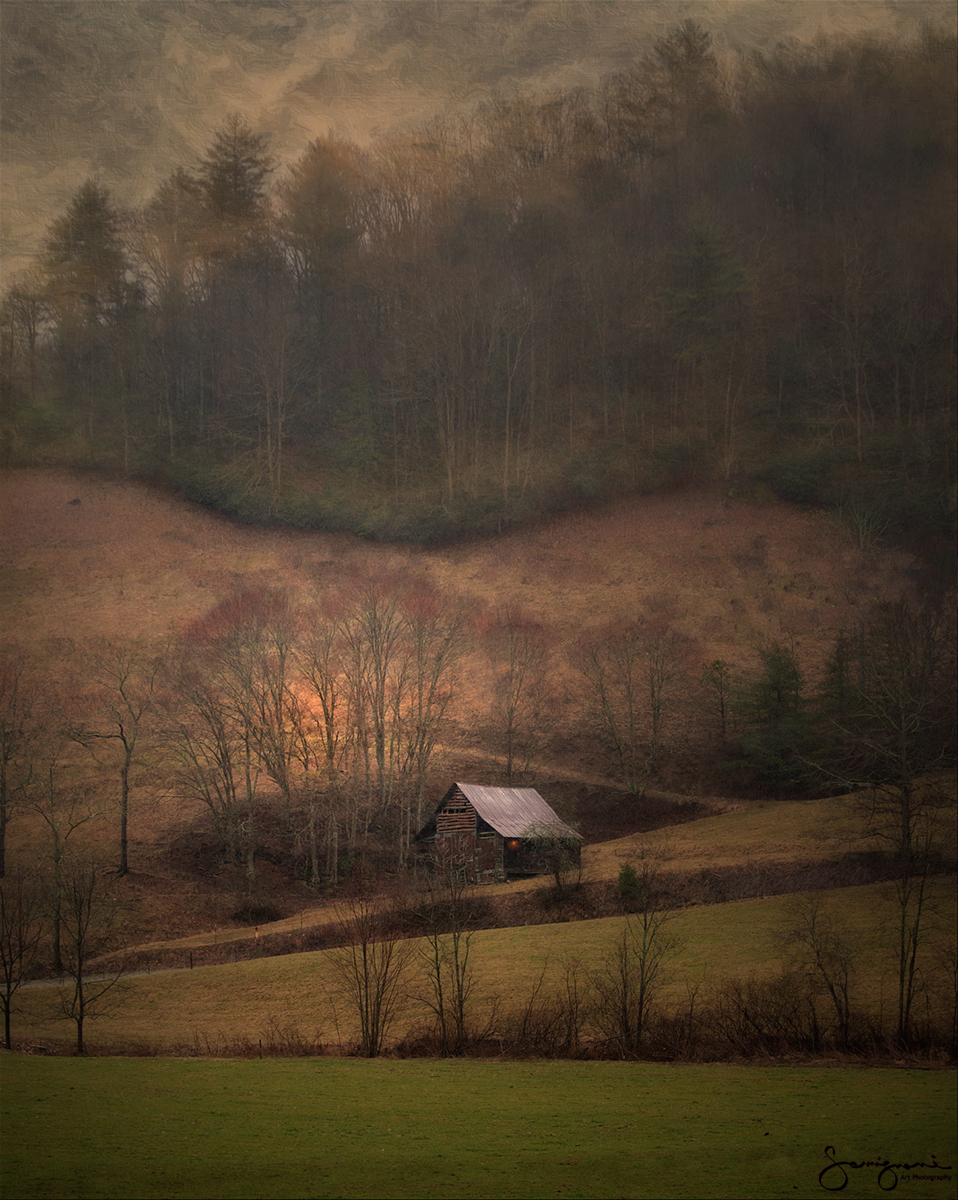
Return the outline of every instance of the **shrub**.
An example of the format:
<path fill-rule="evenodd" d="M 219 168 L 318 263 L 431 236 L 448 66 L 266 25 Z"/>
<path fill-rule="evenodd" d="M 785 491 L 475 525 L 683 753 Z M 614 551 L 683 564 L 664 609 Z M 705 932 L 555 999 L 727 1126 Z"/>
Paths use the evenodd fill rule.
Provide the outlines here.
<path fill-rule="evenodd" d="M 830 449 L 803 452 L 781 457 L 771 461 L 757 477 L 768 484 L 779 499 L 798 504 L 820 504 L 828 501 L 832 471 L 842 458 L 838 451 Z"/>
<path fill-rule="evenodd" d="M 753 977 L 727 979 L 705 1008 L 703 1021 L 714 1050 L 724 1047 L 727 1052 L 748 1056 L 800 1051 L 807 1053 L 820 1051 L 822 1043 L 822 1035 L 812 992 L 803 973 L 796 971 L 785 971 L 770 980 Z"/>
<path fill-rule="evenodd" d="M 232 914 L 232 919 L 243 925 L 259 925 L 271 923 L 280 920 L 283 915 L 281 911 L 273 905 L 266 903 L 250 903 L 242 906 Z"/>
<path fill-rule="evenodd" d="M 624 863 L 620 870 L 618 877 L 618 892 L 626 911 L 632 912 L 636 910 L 640 897 L 640 883 L 634 866 L 630 863 Z"/>

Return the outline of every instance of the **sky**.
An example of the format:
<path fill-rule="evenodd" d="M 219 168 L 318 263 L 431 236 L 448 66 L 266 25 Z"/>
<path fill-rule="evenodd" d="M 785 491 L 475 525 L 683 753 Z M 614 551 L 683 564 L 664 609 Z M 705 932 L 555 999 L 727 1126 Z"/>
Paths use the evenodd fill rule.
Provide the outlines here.
<path fill-rule="evenodd" d="M 0 284 L 4 287 L 29 264 L 51 222 L 63 212 L 82 181 L 93 177 L 122 207 L 142 203 L 177 166 L 193 167 L 228 113 L 240 112 L 256 130 L 269 133 L 271 152 L 280 163 L 292 163 L 312 138 L 332 133 L 362 143 L 416 126 L 437 113 L 466 111 L 491 94 L 587 85 L 636 61 L 653 39 L 689 16 L 710 30 L 720 52 L 830 34 L 874 31 L 912 37 L 924 20 L 954 28 L 958 6 L 951 0 L 0 0 Z"/>

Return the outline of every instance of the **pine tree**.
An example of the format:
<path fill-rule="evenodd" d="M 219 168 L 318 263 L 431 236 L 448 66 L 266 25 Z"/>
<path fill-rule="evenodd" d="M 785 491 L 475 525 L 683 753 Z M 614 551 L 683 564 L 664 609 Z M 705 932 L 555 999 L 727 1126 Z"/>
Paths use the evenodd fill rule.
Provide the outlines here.
<path fill-rule="evenodd" d="M 122 241 L 120 217 L 109 192 L 89 179 L 80 187 L 64 215 L 53 223 L 45 243 L 43 261 L 48 283 L 47 292 L 61 324 L 68 322 L 92 326 L 115 321 L 129 293 L 127 278 L 128 265 Z"/>
<path fill-rule="evenodd" d="M 201 199 L 212 215 L 221 220 L 243 223 L 255 221 L 264 211 L 267 180 L 275 167 L 266 149 L 268 135 L 255 133 L 242 117 L 234 113 L 228 116 L 224 125 L 215 133 L 213 141 L 198 169 L 197 184 Z"/>
<path fill-rule="evenodd" d="M 131 378 L 135 370 L 135 338 L 130 336 L 132 318 L 139 308 L 140 292 L 131 268 L 123 238 L 123 220 L 108 191 L 90 179 L 80 187 L 64 215 L 53 223 L 46 239 L 41 262 L 45 280 L 44 296 L 53 319 L 61 396 L 68 406 L 76 406 L 82 411 L 89 455 L 99 457 L 110 442 L 122 444 L 123 465 L 128 466 L 130 430 L 128 404 Z"/>

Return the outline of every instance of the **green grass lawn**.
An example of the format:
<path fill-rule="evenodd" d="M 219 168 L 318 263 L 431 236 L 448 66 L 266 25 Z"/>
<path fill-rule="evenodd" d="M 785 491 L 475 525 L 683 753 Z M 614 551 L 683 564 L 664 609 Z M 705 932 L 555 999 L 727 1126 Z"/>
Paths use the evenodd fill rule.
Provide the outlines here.
<path fill-rule="evenodd" d="M 938 1163 L 918 1173 L 950 1176 L 950 1180 L 916 1181 L 899 1168 L 897 1194 L 913 1200 L 954 1196 L 957 1173 L 955 1078 L 953 1072 L 804 1068 L 690 1067 L 613 1063 L 526 1063 L 459 1061 L 57 1059 L 4 1055 L 0 1061 L 3 1131 L 2 1194 L 11 1200 L 112 1197 L 536 1197 L 763 1197 L 823 1197 L 818 1174 L 830 1165 L 826 1145 L 838 1160 Z M 878 1168 L 849 1169 L 845 1197 L 883 1196 Z"/>

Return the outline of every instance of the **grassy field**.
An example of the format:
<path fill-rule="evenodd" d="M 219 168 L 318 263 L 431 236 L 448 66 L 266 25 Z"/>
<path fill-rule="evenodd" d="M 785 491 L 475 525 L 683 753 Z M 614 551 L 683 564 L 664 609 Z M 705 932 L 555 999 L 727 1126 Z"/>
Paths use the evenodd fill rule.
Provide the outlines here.
<path fill-rule="evenodd" d="M 809 867 L 835 860 L 850 851 L 870 851 L 879 846 L 877 839 L 863 837 L 848 798 L 830 797 L 800 801 L 728 801 L 729 809 L 736 803 L 737 809 L 646 834 L 628 836 L 584 846 L 582 856 L 582 880 L 587 883 L 616 880 L 623 863 L 654 853 L 664 873 L 714 872 L 735 866 L 758 879 L 784 867 Z M 255 934 L 252 925 L 207 931 L 189 936 L 154 941 L 138 948 L 158 950 L 178 949 L 184 951 L 184 962 L 190 949 L 250 939 Z M 292 916 L 261 926 L 261 934 L 289 933 L 335 920 L 334 903 L 310 903 Z M 478 896 L 494 898 L 542 891 L 542 878 L 524 878 L 498 884 L 484 884 L 477 892 Z"/>
<path fill-rule="evenodd" d="M 756 648 L 770 640 L 793 646 L 812 689 L 839 628 L 854 628 L 876 600 L 895 598 L 912 587 L 915 559 L 904 551 L 878 547 L 864 555 L 826 514 L 777 502 L 731 500 L 726 489 L 698 488 L 654 496 L 623 498 L 494 537 L 427 549 L 374 544 L 348 536 L 239 526 L 159 489 L 90 473 L 24 469 L 0 476 L 0 594 L 8 635 L 65 694 L 82 693 L 90 653 L 107 638 L 116 645 L 166 646 L 229 596 L 245 589 L 282 588 L 299 601 L 334 598 L 345 582 L 404 572 L 456 599 L 469 615 L 470 635 L 427 801 L 435 804 L 454 778 L 491 783 L 503 781 L 502 745 L 489 707 L 494 685 L 482 635 L 501 606 L 516 606 L 542 625 L 552 649 L 543 743 L 529 762 L 529 782 L 583 827 L 590 878 L 613 878 L 631 847 L 620 835 L 648 827 L 643 801 L 624 792 L 613 763 L 583 720 L 582 683 L 566 659 L 585 631 L 608 622 L 639 620 L 672 628 L 683 650 L 669 705 L 667 743 L 649 795 L 704 801 L 737 820 L 700 829 L 700 845 L 681 844 L 669 869 L 759 870 L 830 856 L 844 836 L 838 821 L 803 806 L 727 813 L 726 780 L 710 770 L 719 749 L 717 715 L 700 682 L 703 664 L 719 657 L 744 678 L 760 667 Z M 194 852 L 211 839 L 201 804 L 182 795 L 156 746 L 134 774 L 130 814 L 130 873 L 116 884 L 127 906 L 128 942 L 155 943 L 195 935 L 216 940 L 234 930 L 243 878 Z M 71 840 L 72 852 L 112 859 L 116 853 L 117 764 L 99 767 L 74 745 L 74 760 L 105 799 L 103 819 L 87 821 Z M 259 864 L 259 890 L 292 925 L 316 900 L 285 863 L 288 842 L 277 834 Z M 30 867 L 49 854 L 49 830 L 40 815 L 21 805 L 7 835 L 7 868 Z M 373 846 L 391 865 L 395 851 Z"/>
<path fill-rule="evenodd" d="M 757 1197 L 821 1197 L 820 1172 L 831 1188 L 841 1182 L 841 1168 L 832 1167 L 826 1146 L 837 1161 L 939 1164 L 897 1172 L 899 1194 L 912 1200 L 955 1195 L 956 1113 L 954 1075 L 941 1072 L 552 1063 L 301 1061 L 78 1060 L 4 1056 L 0 1065 L 4 1143 L 2 1195 L 19 1200 L 112 1197 L 463 1197 Z M 881 1196 L 893 1178 L 878 1167 L 847 1168 L 846 1197 Z"/>
<path fill-rule="evenodd" d="M 246 1039 L 254 1044 L 279 1028 L 294 1029 L 305 1038 L 335 1044 L 356 1036 L 351 1012 L 332 1001 L 333 984 L 328 951 L 316 951 L 187 970 L 156 973 L 123 981 L 122 1004 L 87 1026 L 89 1044 L 150 1046 L 166 1049 Z M 795 897 L 780 896 L 677 911 L 669 930 L 678 945 L 669 972 L 671 995 L 682 998 L 687 981 L 708 991 L 730 976 L 772 975 L 782 967 L 781 931 L 787 926 Z M 566 961 L 579 961 L 587 970 L 619 936 L 625 917 L 481 931 L 474 935 L 472 960 L 479 983 L 475 1003 L 481 1008 L 497 997 L 505 1007 L 522 1002 L 543 969 L 557 979 Z M 852 937 L 858 953 L 853 999 L 868 1011 L 890 1010 L 894 996 L 892 910 L 885 884 L 823 892 L 823 901 Z M 70 1041 L 72 1027 L 57 1019 L 56 989 L 42 986 L 18 993 L 13 1037 L 46 1043 Z M 954 938 L 956 923 L 954 881 L 945 878 L 932 886 L 931 903 L 935 910 L 933 936 L 944 941 Z M 423 1007 L 408 999 L 399 1013 L 395 1031 L 400 1034 L 424 1019 Z"/>

